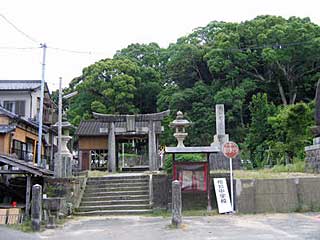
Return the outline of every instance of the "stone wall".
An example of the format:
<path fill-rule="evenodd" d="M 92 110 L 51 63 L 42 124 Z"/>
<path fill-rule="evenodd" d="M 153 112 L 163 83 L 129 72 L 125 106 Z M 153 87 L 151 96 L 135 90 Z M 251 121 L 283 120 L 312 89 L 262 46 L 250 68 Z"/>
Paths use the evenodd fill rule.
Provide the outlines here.
<path fill-rule="evenodd" d="M 48 195 L 46 196 L 49 197 L 60 197 L 65 198 L 67 204 L 71 204 L 72 208 L 74 208 L 78 207 L 79 203 L 79 198 L 81 201 L 82 194 L 85 187 L 86 179 L 85 175 L 84 177 L 64 178 L 47 178 L 44 180 L 44 184 L 43 193 Z"/>
<path fill-rule="evenodd" d="M 320 208 L 320 177 L 314 177 L 310 178 L 299 178 L 277 179 L 236 179 L 236 210 L 240 213 L 254 213 L 277 212 L 309 211 L 318 211 Z"/>
<path fill-rule="evenodd" d="M 305 159 L 306 163 L 306 170 L 307 172 L 320 173 L 320 144 L 315 144 L 317 145 L 312 145 L 305 148 L 306 155 Z"/>
<path fill-rule="evenodd" d="M 164 209 L 171 210 L 171 195 L 172 193 L 171 188 L 172 176 L 164 174 L 157 174 L 153 176 L 153 209 Z M 203 209 L 207 209 L 207 193 L 203 192 L 191 193 L 193 192 L 182 192 L 182 209 L 184 210 L 197 209 L 195 210 Z M 227 179 L 227 184 L 229 187 L 230 176 L 229 174 L 221 173 L 211 174 L 211 202 L 213 209 L 217 209 L 217 205 L 213 183 L 213 178 L 219 178 L 223 177 Z"/>
<path fill-rule="evenodd" d="M 230 167 L 229 158 L 227 158 L 220 152 L 216 153 L 210 154 L 209 162 L 210 166 L 210 170 L 229 170 Z M 240 169 L 241 167 L 240 157 L 235 157 L 237 158 L 233 159 L 232 164 L 234 170 L 236 169 Z"/>
<path fill-rule="evenodd" d="M 172 178 L 172 177 L 165 174 L 155 174 L 152 176 L 153 192 L 153 208 L 156 209 L 167 209 L 169 201 L 171 201 L 171 195 L 169 199 L 169 194 L 171 194 L 171 185 L 171 181 L 168 180 Z"/>
<path fill-rule="evenodd" d="M 234 198 L 236 211 L 240 213 L 256 213 L 279 212 L 310 211 L 320 211 L 320 176 L 318 177 L 307 177 L 280 179 L 238 179 L 234 180 Z M 153 179 L 154 209 L 165 209 L 170 210 L 171 202 L 171 186 L 172 176 L 163 175 L 153 175 Z M 183 210 L 196 209 L 207 209 L 207 197 L 206 193 L 190 193 L 182 192 Z M 213 182 L 213 178 L 226 178 L 229 192 L 230 194 L 230 177 L 228 173 L 216 173 L 211 175 L 211 199 L 212 209 L 217 209 L 217 204 Z"/>

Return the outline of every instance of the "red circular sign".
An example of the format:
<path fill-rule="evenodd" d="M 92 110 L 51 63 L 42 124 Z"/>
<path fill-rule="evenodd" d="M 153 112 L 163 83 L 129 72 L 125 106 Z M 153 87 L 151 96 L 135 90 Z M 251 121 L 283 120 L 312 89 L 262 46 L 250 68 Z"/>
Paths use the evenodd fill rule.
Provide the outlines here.
<path fill-rule="evenodd" d="M 226 157 L 231 158 L 233 158 L 237 156 L 239 152 L 239 148 L 237 144 L 233 142 L 226 142 L 223 146 L 223 153 Z"/>

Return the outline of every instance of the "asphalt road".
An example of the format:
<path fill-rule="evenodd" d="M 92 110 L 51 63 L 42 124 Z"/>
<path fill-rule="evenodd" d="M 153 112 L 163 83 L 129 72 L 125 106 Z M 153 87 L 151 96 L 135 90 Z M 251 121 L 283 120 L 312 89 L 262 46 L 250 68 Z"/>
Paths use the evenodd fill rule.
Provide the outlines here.
<path fill-rule="evenodd" d="M 27 240 L 31 239 L 74 240 L 146 240 L 174 240 L 180 239 L 187 240 L 193 240 L 197 239 L 206 240 L 231 240 L 235 239 L 244 240 L 282 240 L 286 239 L 299 240 L 303 239 L 310 240 L 320 240 L 320 213 L 300 214 L 295 213 L 293 214 L 240 215 L 225 215 L 206 217 L 187 217 L 183 218 L 183 225 L 181 229 L 173 229 L 169 227 L 170 222 L 170 218 L 152 217 L 101 217 L 79 218 L 68 221 L 63 227 L 53 230 L 46 230 L 40 233 L 22 233 L 0 225 L 0 240 Z"/>

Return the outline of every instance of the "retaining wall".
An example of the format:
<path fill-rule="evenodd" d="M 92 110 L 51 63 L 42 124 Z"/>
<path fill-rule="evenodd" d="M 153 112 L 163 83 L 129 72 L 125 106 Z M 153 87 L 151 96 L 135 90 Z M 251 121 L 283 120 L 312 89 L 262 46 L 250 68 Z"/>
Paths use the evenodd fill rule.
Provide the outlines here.
<path fill-rule="evenodd" d="M 80 177 L 70 178 L 45 178 L 44 182 L 44 186 L 43 193 L 46 193 L 48 197 L 62 197 L 66 199 L 66 202 L 72 204 L 72 207 L 75 208 L 79 205 L 79 200 L 81 200 L 82 194 L 85 187 L 86 179 L 85 175 Z"/>
<path fill-rule="evenodd" d="M 276 179 L 236 179 L 236 186 L 235 190 L 236 194 L 236 210 L 240 213 L 254 213 L 277 212 L 311 211 L 320 211 L 320 177 L 310 177 L 306 178 L 302 177 L 300 178 Z"/>
<path fill-rule="evenodd" d="M 234 198 L 236 211 L 240 213 L 256 213 L 279 212 L 310 211 L 320 211 L 320 176 L 318 177 L 306 177 L 279 179 L 234 179 Z M 171 202 L 171 185 L 172 177 L 164 174 L 160 175 L 153 175 L 153 192 L 154 196 L 153 201 L 155 210 L 157 208 L 170 210 Z M 207 209 L 207 197 L 206 193 L 182 193 L 183 210 L 192 209 Z M 211 179 L 224 177 L 226 179 L 230 194 L 230 181 L 229 174 L 211 174 Z M 212 208 L 217 210 L 217 205 L 215 193 L 212 179 L 211 184 L 211 190 Z"/>

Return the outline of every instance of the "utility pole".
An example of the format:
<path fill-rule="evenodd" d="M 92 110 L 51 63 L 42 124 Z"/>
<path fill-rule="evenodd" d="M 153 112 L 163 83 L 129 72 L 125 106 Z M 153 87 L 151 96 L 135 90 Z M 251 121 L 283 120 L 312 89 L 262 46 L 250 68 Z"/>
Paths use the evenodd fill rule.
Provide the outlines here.
<path fill-rule="evenodd" d="M 46 53 L 46 49 L 47 47 L 45 43 L 40 45 L 43 51 L 42 70 L 41 88 L 40 97 L 39 116 L 38 121 L 39 125 L 38 134 L 38 140 L 37 159 L 37 165 L 40 166 L 41 166 L 42 158 L 41 159 L 42 147 L 42 135 L 43 117 L 43 109 L 44 95 L 45 77 L 45 69 Z"/>
<path fill-rule="evenodd" d="M 57 161 L 58 161 L 60 165 L 62 164 L 61 159 L 61 145 L 62 127 L 62 79 L 60 76 L 59 81 L 59 92 L 58 109 L 58 155 L 57 159 L 54 160 Z"/>

